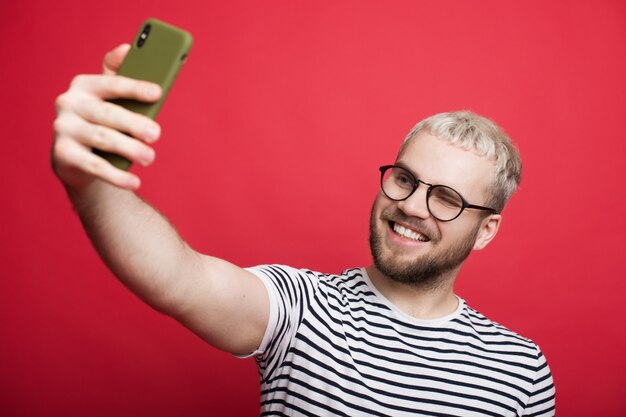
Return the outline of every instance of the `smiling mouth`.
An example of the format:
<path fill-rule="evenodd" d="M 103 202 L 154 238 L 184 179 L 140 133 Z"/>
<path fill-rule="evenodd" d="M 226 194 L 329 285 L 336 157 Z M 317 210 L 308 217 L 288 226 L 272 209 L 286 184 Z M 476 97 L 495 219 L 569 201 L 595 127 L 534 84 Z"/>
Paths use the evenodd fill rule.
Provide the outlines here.
<path fill-rule="evenodd" d="M 405 238 L 416 241 L 421 242 L 427 242 L 431 240 L 425 235 L 421 233 L 392 221 L 390 221 L 389 224 L 392 230 L 397 234 Z"/>

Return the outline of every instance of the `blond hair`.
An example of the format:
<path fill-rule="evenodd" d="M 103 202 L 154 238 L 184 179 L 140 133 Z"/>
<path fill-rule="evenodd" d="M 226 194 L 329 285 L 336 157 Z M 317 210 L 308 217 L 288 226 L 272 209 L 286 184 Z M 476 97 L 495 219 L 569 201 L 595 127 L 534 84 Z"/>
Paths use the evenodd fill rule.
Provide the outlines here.
<path fill-rule="evenodd" d="M 509 138 L 493 121 L 469 111 L 465 110 L 453 112 L 439 113 L 421 121 L 408 133 L 400 149 L 400 154 L 408 143 L 418 132 L 425 130 L 434 136 L 466 150 L 472 150 L 478 154 L 494 161 L 495 165 L 495 182 L 491 188 L 486 205 L 500 212 L 517 188 L 521 180 L 522 162 L 518 151 Z"/>

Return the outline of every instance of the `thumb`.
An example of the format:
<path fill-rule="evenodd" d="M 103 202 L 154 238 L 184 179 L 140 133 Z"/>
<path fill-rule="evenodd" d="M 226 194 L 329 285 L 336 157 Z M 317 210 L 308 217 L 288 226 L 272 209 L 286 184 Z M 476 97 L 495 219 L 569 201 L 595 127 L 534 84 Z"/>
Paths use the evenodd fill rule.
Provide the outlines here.
<path fill-rule="evenodd" d="M 115 75 L 119 69 L 123 61 L 131 47 L 129 44 L 121 44 L 107 53 L 104 58 L 103 65 L 103 74 L 108 75 Z"/>

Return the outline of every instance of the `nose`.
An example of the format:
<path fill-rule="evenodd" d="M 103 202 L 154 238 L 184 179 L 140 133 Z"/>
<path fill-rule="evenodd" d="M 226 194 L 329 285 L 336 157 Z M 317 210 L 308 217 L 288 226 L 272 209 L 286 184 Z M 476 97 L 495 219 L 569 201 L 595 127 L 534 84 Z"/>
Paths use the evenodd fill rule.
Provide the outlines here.
<path fill-rule="evenodd" d="M 417 217 L 423 219 L 430 217 L 430 213 L 427 206 L 427 197 L 428 185 L 420 184 L 414 192 L 406 199 L 398 202 L 398 208 L 408 216 Z"/>

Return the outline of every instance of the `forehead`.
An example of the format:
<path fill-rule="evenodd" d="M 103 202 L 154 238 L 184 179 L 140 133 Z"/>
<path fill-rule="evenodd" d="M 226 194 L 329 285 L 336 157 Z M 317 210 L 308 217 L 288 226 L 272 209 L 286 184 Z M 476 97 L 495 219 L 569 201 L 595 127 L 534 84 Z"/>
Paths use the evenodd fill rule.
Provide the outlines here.
<path fill-rule="evenodd" d="M 438 138 L 425 131 L 416 134 L 406 145 L 398 156 L 396 163 L 409 169 L 420 179 L 428 183 L 451 186 L 471 202 L 484 199 L 489 188 L 495 182 L 495 162 L 485 157 L 479 155 L 472 150 L 465 150 Z"/>

